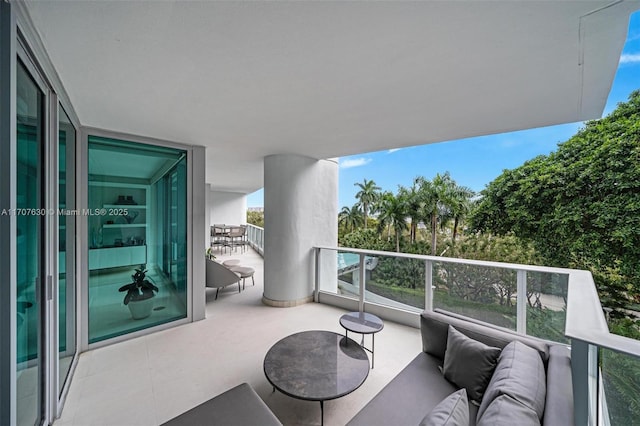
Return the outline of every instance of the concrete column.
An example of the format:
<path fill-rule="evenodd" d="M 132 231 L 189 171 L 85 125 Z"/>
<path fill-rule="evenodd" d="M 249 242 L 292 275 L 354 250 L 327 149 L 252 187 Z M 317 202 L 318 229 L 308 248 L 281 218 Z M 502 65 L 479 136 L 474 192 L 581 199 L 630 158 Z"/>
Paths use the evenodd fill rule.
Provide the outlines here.
<path fill-rule="evenodd" d="M 263 302 L 268 305 L 285 307 L 292 306 L 312 301 L 315 275 L 314 258 L 314 247 L 320 245 L 337 247 L 337 207 L 338 165 L 336 160 L 319 160 L 297 155 L 274 155 L 265 157 L 264 166 L 265 243 L 264 258 L 264 287 Z M 328 261 L 323 263 L 323 274 L 336 274 L 335 255 Z"/>

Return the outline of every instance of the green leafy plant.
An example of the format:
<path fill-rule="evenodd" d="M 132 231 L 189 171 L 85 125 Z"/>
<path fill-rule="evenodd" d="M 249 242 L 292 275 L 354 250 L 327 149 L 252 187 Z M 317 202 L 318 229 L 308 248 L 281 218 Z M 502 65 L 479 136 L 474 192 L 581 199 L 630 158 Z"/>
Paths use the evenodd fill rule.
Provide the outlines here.
<path fill-rule="evenodd" d="M 626 310 L 640 298 L 640 213 L 640 104 L 640 91 L 636 90 L 630 94 L 628 102 L 620 103 L 614 111 L 604 118 L 587 122 L 584 127 L 568 140 L 558 145 L 557 150 L 545 156 L 539 156 L 512 170 L 507 170 L 487 185 L 470 217 L 469 229 L 503 235 L 511 234 L 533 245 L 545 265 L 591 270 L 604 307 L 613 309 L 612 317 L 628 316 Z"/>
<path fill-rule="evenodd" d="M 260 211 L 247 211 L 247 223 L 250 224 L 263 228 L 264 226 L 264 212 Z"/>
<path fill-rule="evenodd" d="M 206 251 L 206 256 L 210 259 L 212 260 L 216 258 L 217 257 L 213 254 L 213 250 L 210 246 Z"/>
<path fill-rule="evenodd" d="M 155 292 L 160 290 L 146 278 L 146 273 L 147 271 L 144 264 L 134 270 L 136 271 L 132 276 L 133 282 L 119 288 L 119 292 L 127 292 L 124 298 L 124 304 L 127 305 L 132 301 L 140 301 L 149 299 L 155 296 Z"/>

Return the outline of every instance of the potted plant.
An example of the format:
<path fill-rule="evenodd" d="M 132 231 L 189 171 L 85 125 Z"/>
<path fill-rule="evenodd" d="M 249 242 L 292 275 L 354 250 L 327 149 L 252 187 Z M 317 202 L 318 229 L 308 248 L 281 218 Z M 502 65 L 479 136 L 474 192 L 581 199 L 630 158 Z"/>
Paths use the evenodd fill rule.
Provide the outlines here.
<path fill-rule="evenodd" d="M 216 257 L 213 253 L 213 250 L 210 246 L 206 251 L 206 255 L 209 259 L 214 260 L 216 259 Z"/>
<path fill-rule="evenodd" d="M 119 288 L 119 292 L 126 292 L 124 299 L 124 304 L 128 306 L 133 319 L 143 319 L 150 315 L 153 308 L 153 303 L 152 299 L 158 291 L 158 288 L 146 278 L 146 269 L 144 264 L 135 270 L 135 272 L 132 276 L 133 282 Z"/>

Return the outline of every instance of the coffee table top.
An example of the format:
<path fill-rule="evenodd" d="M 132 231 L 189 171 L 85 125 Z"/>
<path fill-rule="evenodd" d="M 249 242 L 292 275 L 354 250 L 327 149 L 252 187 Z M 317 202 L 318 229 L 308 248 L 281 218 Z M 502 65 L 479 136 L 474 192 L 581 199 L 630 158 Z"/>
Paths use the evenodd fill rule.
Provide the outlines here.
<path fill-rule="evenodd" d="M 341 316 L 339 321 L 342 327 L 350 331 L 362 334 L 369 334 L 379 332 L 384 326 L 382 320 L 378 317 L 372 314 L 364 312 L 351 312 Z"/>
<path fill-rule="evenodd" d="M 328 331 L 315 330 L 297 333 L 284 338 L 273 345 L 267 353 L 264 360 L 264 371 L 268 380 L 275 388 L 292 397 L 305 400 L 322 401 L 338 398 L 352 392 L 363 384 L 369 373 L 369 361 L 365 352 L 358 343 L 340 334 Z"/>

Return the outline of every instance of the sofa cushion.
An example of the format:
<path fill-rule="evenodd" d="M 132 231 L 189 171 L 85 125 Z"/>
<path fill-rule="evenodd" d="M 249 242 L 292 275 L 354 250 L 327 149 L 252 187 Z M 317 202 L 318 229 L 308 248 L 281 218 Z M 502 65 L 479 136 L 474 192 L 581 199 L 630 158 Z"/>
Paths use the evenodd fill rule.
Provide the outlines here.
<path fill-rule="evenodd" d="M 448 326 L 452 325 L 460 332 L 473 339 L 483 343 L 489 346 L 496 347 L 501 349 L 514 340 L 520 341 L 537 350 L 540 354 L 545 366 L 549 357 L 548 344 L 541 340 L 517 334 L 505 329 L 500 329 L 492 326 L 479 323 L 472 320 L 459 318 L 454 314 L 449 313 L 445 314 L 437 312 L 424 311 L 421 316 L 421 330 L 423 347 L 423 351 L 444 360 L 444 354 L 446 349 L 448 330 Z"/>
<path fill-rule="evenodd" d="M 481 404 L 478 411 L 478 419 L 482 416 L 489 405 L 498 395 L 506 394 L 534 411 L 540 420 L 545 408 L 546 387 L 546 375 L 542 361 L 537 351 L 518 341 L 513 341 L 502 350 L 494 373 L 487 387 Z"/>
<path fill-rule="evenodd" d="M 402 425 L 418 425 L 424 417 L 428 413 L 439 403 L 458 388 L 446 380 L 438 368 L 441 360 L 425 353 L 421 352 L 378 393 L 348 422 L 348 426 L 379 426 Z M 469 417 L 471 426 L 475 425 L 475 420 L 477 416 L 477 407 L 469 403 Z"/>
<path fill-rule="evenodd" d="M 478 419 L 477 426 L 540 426 L 540 421 L 536 413 L 516 400 L 507 395 L 500 395 L 491 402 L 482 416 Z"/>
<path fill-rule="evenodd" d="M 421 421 L 420 426 L 469 426 L 469 412 L 466 389 L 460 389 L 450 395 L 433 408 Z"/>
<path fill-rule="evenodd" d="M 497 348 L 491 347 L 470 338 L 461 333 L 451 326 L 449 326 L 447 344 L 444 360 L 443 373 L 445 378 L 458 386 L 466 389 L 470 399 L 478 403 L 481 401 L 486 388 L 491 378 L 497 363 L 497 359 L 500 354 L 501 350 Z"/>
<path fill-rule="evenodd" d="M 432 312 L 426 317 L 424 312 L 421 317 L 421 332 L 423 343 L 423 351 L 440 359 L 443 360 L 445 355 L 448 333 L 449 324 L 432 317 Z"/>

